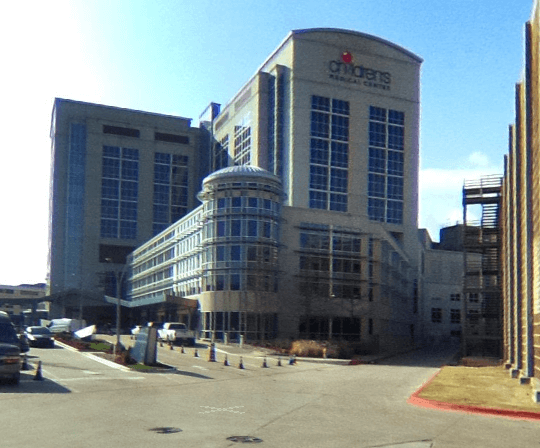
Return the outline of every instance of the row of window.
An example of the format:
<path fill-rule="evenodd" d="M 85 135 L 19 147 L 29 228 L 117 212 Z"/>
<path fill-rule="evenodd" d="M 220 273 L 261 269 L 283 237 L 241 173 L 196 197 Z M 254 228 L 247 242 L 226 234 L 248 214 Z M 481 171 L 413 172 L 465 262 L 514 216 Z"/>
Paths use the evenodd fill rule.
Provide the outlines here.
<path fill-rule="evenodd" d="M 403 220 L 404 172 L 404 112 L 370 106 L 368 177 L 368 216 L 372 220 L 397 224 L 402 224 Z"/>
<path fill-rule="evenodd" d="M 443 323 L 443 308 L 431 308 L 431 321 L 434 323 Z M 450 309 L 450 324 L 461 324 L 461 309 Z"/>
<path fill-rule="evenodd" d="M 239 291 L 243 290 L 252 291 L 256 291 L 277 292 L 278 288 L 278 279 L 276 274 L 271 272 L 256 274 L 240 270 L 216 274 L 208 272 L 203 279 L 205 291 Z"/>
<path fill-rule="evenodd" d="M 326 256 L 306 255 L 301 255 L 299 258 L 299 264 L 300 270 L 311 271 L 318 271 L 338 273 L 342 273 L 361 274 L 361 263 L 359 258 L 338 257 L 336 256 L 331 257 Z"/>
<path fill-rule="evenodd" d="M 271 211 L 276 213 L 280 213 L 280 204 L 279 202 L 261 198 L 248 196 L 236 196 L 234 197 L 224 197 L 218 198 L 215 205 L 217 210 L 222 211 L 228 210 L 235 213 L 241 211 L 241 209 L 253 209 L 252 212 L 259 209 L 265 211 Z M 208 210 L 212 210 L 212 202 L 210 201 L 207 208 Z"/>
<path fill-rule="evenodd" d="M 224 262 L 226 263 L 219 267 L 227 267 L 226 262 L 241 262 L 247 261 L 248 263 L 252 262 L 261 263 L 277 263 L 277 250 L 275 247 L 262 245 L 238 245 L 232 244 L 230 245 L 217 245 L 206 248 L 204 252 L 205 259 L 204 263 L 217 263 Z"/>
<path fill-rule="evenodd" d="M 209 239 L 227 237 L 249 237 L 253 238 L 258 237 L 265 238 L 278 239 L 278 225 L 275 221 L 256 219 L 252 219 L 239 217 L 234 219 L 219 219 L 205 223 L 205 238 Z"/>
<path fill-rule="evenodd" d="M 139 153 L 137 149 L 112 146 L 103 146 L 102 167 L 101 212 L 101 236 L 105 238 L 114 238 L 135 239 L 137 235 L 138 191 L 139 163 Z"/>
<path fill-rule="evenodd" d="M 313 95 L 311 109 L 311 118 L 309 203 L 310 208 L 340 211 L 346 212 L 348 208 L 347 200 L 348 184 L 348 150 L 349 130 L 349 102 L 341 100 L 322 97 Z"/>
<path fill-rule="evenodd" d="M 188 188 L 189 184 L 188 165 L 189 160 L 187 156 L 183 155 L 162 153 L 155 153 L 154 168 L 154 181 L 153 232 L 156 234 L 162 231 L 172 223 L 178 220 L 186 214 L 188 210 Z"/>
<path fill-rule="evenodd" d="M 357 254 L 360 253 L 361 247 L 361 240 L 359 236 L 355 236 L 347 233 L 338 233 L 334 232 L 331 237 L 329 232 L 304 231 L 300 231 L 300 249 L 319 250 L 327 250 L 343 252 L 352 252 Z"/>
<path fill-rule="evenodd" d="M 103 125 L 103 133 L 108 134 L 117 135 L 127 137 L 140 138 L 140 130 L 138 129 L 118 126 L 108 125 Z M 189 137 L 184 135 L 173 134 L 160 132 L 154 132 L 154 140 L 159 141 L 184 144 L 189 144 Z"/>

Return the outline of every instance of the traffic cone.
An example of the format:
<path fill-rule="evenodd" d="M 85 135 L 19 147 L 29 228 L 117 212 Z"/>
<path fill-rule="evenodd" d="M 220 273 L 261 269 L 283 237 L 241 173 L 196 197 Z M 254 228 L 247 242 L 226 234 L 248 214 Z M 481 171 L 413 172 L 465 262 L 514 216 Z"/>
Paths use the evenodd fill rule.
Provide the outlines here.
<path fill-rule="evenodd" d="M 174 350 L 174 347 L 172 341 L 170 343 L 170 350 Z"/>
<path fill-rule="evenodd" d="M 183 344 L 181 347 L 181 353 L 184 354 L 185 352 Z"/>
<path fill-rule="evenodd" d="M 208 361 L 211 362 L 216 362 L 215 347 L 216 346 L 212 343 L 210 346 L 209 351 Z"/>
<path fill-rule="evenodd" d="M 229 366 L 230 365 L 228 361 L 227 354 L 225 356 L 224 364 L 225 366 Z"/>
<path fill-rule="evenodd" d="M 196 348 L 194 351 L 194 357 L 198 357 L 197 358 L 199 357 L 198 351 Z"/>
<path fill-rule="evenodd" d="M 243 362 L 243 358 L 241 357 L 240 356 L 239 369 L 243 369 L 245 368 Z"/>
<path fill-rule="evenodd" d="M 35 376 L 34 376 L 33 380 L 41 381 L 45 380 L 44 379 L 42 375 L 42 363 L 43 362 L 39 361 Z"/>
<path fill-rule="evenodd" d="M 23 362 L 22 365 L 21 370 L 28 371 L 26 370 L 31 370 L 31 369 L 27 361 L 27 355 L 25 354 L 23 358 Z"/>
<path fill-rule="evenodd" d="M 266 357 L 264 357 L 263 362 L 261 367 L 264 368 L 268 368 Z"/>

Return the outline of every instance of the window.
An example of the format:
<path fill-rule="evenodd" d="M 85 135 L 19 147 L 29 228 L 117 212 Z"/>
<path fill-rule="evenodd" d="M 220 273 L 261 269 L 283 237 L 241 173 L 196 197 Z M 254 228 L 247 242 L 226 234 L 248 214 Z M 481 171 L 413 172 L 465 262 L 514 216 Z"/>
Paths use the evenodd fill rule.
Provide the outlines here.
<path fill-rule="evenodd" d="M 137 234 L 138 192 L 139 154 L 137 149 L 116 147 L 107 145 L 103 147 L 102 160 L 101 216 L 101 238 L 112 238 L 135 239 Z"/>
<path fill-rule="evenodd" d="M 457 294 L 450 294 L 450 300 L 453 301 L 460 301 L 460 295 L 459 293 Z"/>
<path fill-rule="evenodd" d="M 404 112 L 370 106 L 369 118 L 368 201 L 368 215 L 371 220 L 399 224 L 403 223 L 404 171 Z"/>
<path fill-rule="evenodd" d="M 251 159 L 250 160 L 251 152 L 251 127 L 243 123 L 244 124 L 235 126 L 234 145 L 234 165 L 250 165 Z"/>
<path fill-rule="evenodd" d="M 138 138 L 140 137 L 140 131 L 137 129 L 123 127 L 107 125 L 103 125 L 103 133 L 107 134 L 111 134 L 129 137 L 133 137 Z"/>
<path fill-rule="evenodd" d="M 440 308 L 432 308 L 431 311 L 431 321 L 434 323 L 441 323 L 442 321 L 442 309 Z"/>
<path fill-rule="evenodd" d="M 349 102 L 337 99 L 333 99 L 317 96 L 312 96 L 311 106 L 310 157 L 309 207 L 312 208 L 346 212 L 348 208 L 347 198 L 348 188 L 348 150 L 349 130 Z"/>
<path fill-rule="evenodd" d="M 214 145 L 214 170 L 218 170 L 227 167 L 229 164 L 228 159 L 229 161 L 229 135 L 227 134 L 222 138 L 220 142 L 219 142 Z"/>
<path fill-rule="evenodd" d="M 189 137 L 184 135 L 180 135 L 165 133 L 155 132 L 154 135 L 154 139 L 157 141 L 169 142 L 172 143 L 189 144 Z"/>
<path fill-rule="evenodd" d="M 185 215 L 188 210 L 188 184 L 189 180 L 188 171 L 188 157 L 183 155 L 162 153 L 155 153 L 154 158 L 154 185 L 153 230 L 155 235 L 165 228 Z"/>
<path fill-rule="evenodd" d="M 478 303 L 479 301 L 479 294 L 477 293 L 469 293 L 469 302 L 472 303 Z"/>
<path fill-rule="evenodd" d="M 461 313 L 459 309 L 451 309 L 450 312 L 450 319 L 452 324 L 459 324 L 461 321 Z"/>

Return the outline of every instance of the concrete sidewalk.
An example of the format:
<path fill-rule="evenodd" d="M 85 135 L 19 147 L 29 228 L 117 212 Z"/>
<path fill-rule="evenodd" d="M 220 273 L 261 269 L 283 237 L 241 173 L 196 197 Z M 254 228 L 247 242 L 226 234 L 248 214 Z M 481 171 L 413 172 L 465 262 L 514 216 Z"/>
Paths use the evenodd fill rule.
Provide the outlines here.
<path fill-rule="evenodd" d="M 500 365 L 481 367 L 449 366 L 444 367 L 409 398 L 408 403 L 422 407 L 449 411 L 480 414 L 527 420 L 540 420 L 540 404 L 533 402 L 533 391 L 531 385 L 521 385 L 518 379 L 512 379 L 509 371 Z"/>

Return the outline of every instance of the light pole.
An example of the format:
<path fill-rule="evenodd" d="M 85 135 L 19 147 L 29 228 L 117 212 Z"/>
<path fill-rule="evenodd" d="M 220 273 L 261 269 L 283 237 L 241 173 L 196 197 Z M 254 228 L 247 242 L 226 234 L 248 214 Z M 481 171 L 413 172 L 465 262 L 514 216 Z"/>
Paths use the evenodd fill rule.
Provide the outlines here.
<path fill-rule="evenodd" d="M 121 305 L 121 299 L 122 283 L 126 271 L 127 263 L 123 268 L 121 272 L 114 270 L 112 272 L 115 278 L 115 291 L 117 300 L 116 303 L 116 342 L 113 348 L 113 356 L 116 357 L 120 343 L 120 327 Z M 105 260 L 108 264 L 113 262 L 112 258 L 107 258 Z"/>

